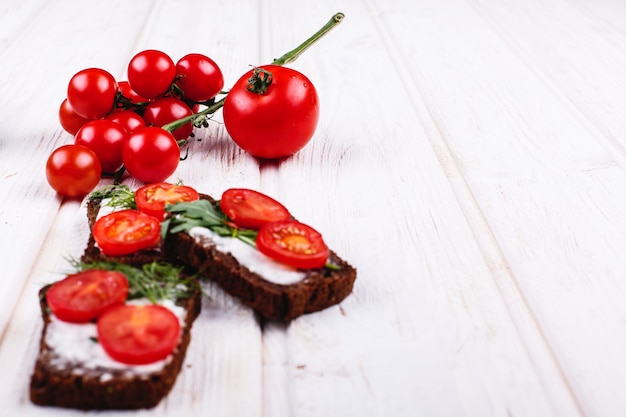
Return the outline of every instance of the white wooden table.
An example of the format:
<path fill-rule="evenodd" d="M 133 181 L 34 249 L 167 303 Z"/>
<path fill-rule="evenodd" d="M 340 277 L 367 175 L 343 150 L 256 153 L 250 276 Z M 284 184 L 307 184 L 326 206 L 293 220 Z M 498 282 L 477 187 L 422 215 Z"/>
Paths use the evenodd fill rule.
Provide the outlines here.
<path fill-rule="evenodd" d="M 143 48 L 161 49 L 176 58 L 193 51 L 211 56 L 221 67 L 229 87 L 252 65 L 265 64 L 298 44 L 340 10 L 346 14 L 344 22 L 291 66 L 305 73 L 316 85 L 321 101 L 321 120 L 312 142 L 298 154 L 278 163 L 260 163 L 234 145 L 217 117 L 208 129 L 198 132 L 189 157 L 172 177 L 214 196 L 232 186 L 258 189 L 282 201 L 297 217 L 321 230 L 330 246 L 359 269 L 354 291 L 340 306 L 300 318 L 288 325 L 261 322 L 248 310 L 213 287 L 194 328 L 186 362 L 172 393 L 155 409 L 128 414 L 103 412 L 102 416 L 471 416 L 626 416 L 626 2 L 615 0 L 372 0 L 291 2 L 286 0 L 158 1 L 0 0 L 0 261 L 0 416 L 70 416 L 82 413 L 33 406 L 28 399 L 28 384 L 41 331 L 37 290 L 67 268 L 67 257 L 79 256 L 86 242 L 87 227 L 80 201 L 59 199 L 45 181 L 44 164 L 52 149 L 73 140 L 58 124 L 57 111 L 70 77 L 82 68 L 101 67 L 124 80 L 128 59 Z"/>

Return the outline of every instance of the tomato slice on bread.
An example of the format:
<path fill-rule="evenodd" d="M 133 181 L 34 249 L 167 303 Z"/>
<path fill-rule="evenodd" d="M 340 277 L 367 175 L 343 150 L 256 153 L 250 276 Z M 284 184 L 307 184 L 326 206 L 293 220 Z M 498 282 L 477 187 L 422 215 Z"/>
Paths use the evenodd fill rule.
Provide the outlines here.
<path fill-rule="evenodd" d="M 93 269 L 70 275 L 64 279 L 51 285 L 46 293 L 46 301 L 52 313 L 60 320 L 75 323 L 84 323 L 95 319 L 108 309 L 114 306 L 123 304 L 126 300 L 129 288 L 128 280 L 122 272 Z"/>
<path fill-rule="evenodd" d="M 118 256 L 130 254 L 143 249 L 154 247 L 159 242 L 160 236 L 160 220 L 137 210 L 128 209 L 111 213 L 102 217 L 95 222 L 92 232 L 94 238 L 98 246 L 103 254 L 109 256 Z"/>
<path fill-rule="evenodd" d="M 199 199 L 199 195 L 197 191 L 191 187 L 182 185 L 178 185 L 163 182 L 146 185 L 141 187 L 135 192 L 135 200 L 139 211 L 151 215 L 161 220 L 165 217 L 165 205 L 172 204 L 179 202 L 185 202 L 194 201 Z"/>
<path fill-rule="evenodd" d="M 320 268 L 326 264 L 329 254 L 329 250 L 323 239 L 321 234 L 309 226 L 294 220 L 283 220 L 285 221 L 272 222 L 265 225 L 259 231 L 256 238 L 256 244 L 259 251 L 269 257 L 284 264 L 297 268 L 305 269 Z"/>
<path fill-rule="evenodd" d="M 291 214 L 282 204 L 270 197 L 257 191 L 239 188 L 232 188 L 224 192 L 220 201 L 220 208 L 232 221 L 238 227 L 242 228 L 259 229 L 264 225 L 270 222 L 291 219 Z"/>
<path fill-rule="evenodd" d="M 179 320 L 168 308 L 155 304 L 149 305 L 125 305 L 112 308 L 106 311 L 97 321 L 97 328 L 98 340 L 105 351 L 110 357 L 120 362 L 133 365 L 148 364 L 165 358 L 173 352 L 180 338 L 181 328 Z"/>

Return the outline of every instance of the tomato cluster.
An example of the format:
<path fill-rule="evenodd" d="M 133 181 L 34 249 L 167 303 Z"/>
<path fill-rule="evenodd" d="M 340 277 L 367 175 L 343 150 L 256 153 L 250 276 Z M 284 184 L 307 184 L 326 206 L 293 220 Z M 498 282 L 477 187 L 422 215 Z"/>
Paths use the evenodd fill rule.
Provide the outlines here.
<path fill-rule="evenodd" d="M 162 182 L 176 170 L 180 159 L 180 145 L 191 135 L 193 127 L 191 120 L 170 131 L 161 127 L 193 115 L 200 105 L 211 105 L 224 86 L 224 78 L 218 65 L 209 57 L 195 53 L 184 56 L 176 63 L 164 52 L 156 50 L 145 50 L 135 55 L 129 62 L 127 72 L 128 81 L 118 81 L 106 70 L 99 68 L 90 68 L 79 71 L 68 81 L 67 98 L 63 100 L 59 109 L 59 119 L 63 128 L 74 137 L 74 143 L 55 150 L 48 160 L 46 174 L 50 185 L 60 194 L 71 197 L 83 196 L 94 188 L 102 175 L 114 175 L 124 168 L 130 175 L 143 182 Z"/>
<path fill-rule="evenodd" d="M 64 129 L 77 138 L 69 148 L 53 152 L 46 167 L 47 180 L 58 193 L 72 198 L 91 192 L 101 174 L 118 174 L 126 170 L 132 176 L 145 183 L 165 181 L 174 172 L 180 159 L 180 145 L 191 135 L 193 127 L 207 126 L 206 117 L 223 107 L 224 125 L 229 135 L 243 149 L 259 159 L 275 159 L 287 157 L 302 149 L 313 136 L 319 117 L 319 101 L 316 89 L 304 74 L 283 66 L 293 61 L 331 29 L 343 20 L 343 13 L 337 13 L 322 28 L 293 50 L 274 60 L 271 64 L 254 68 L 240 77 L 229 91 L 222 91 L 224 80 L 221 70 L 211 58 L 197 53 L 188 54 L 175 63 L 166 53 L 156 50 L 145 50 L 135 55 L 128 64 L 126 81 L 117 81 L 108 71 L 98 68 L 89 68 L 78 72 L 70 80 L 66 97 L 59 109 L 59 118 Z M 221 92 L 225 97 L 215 100 Z"/>

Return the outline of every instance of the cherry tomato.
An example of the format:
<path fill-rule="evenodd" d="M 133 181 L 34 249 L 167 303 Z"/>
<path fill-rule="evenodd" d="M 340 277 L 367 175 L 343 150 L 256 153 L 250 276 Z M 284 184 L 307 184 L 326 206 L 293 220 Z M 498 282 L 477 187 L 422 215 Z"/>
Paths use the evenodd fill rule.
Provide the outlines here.
<path fill-rule="evenodd" d="M 118 81 L 118 88 L 122 95 L 128 99 L 134 104 L 144 103 L 149 101 L 149 99 L 143 97 L 136 93 L 131 87 L 129 81 Z"/>
<path fill-rule="evenodd" d="M 319 116 L 319 105 L 317 92 L 309 79 L 298 71 L 285 67 L 267 64 L 260 69 L 271 72 L 272 81 L 263 94 L 248 90 L 249 79 L 253 76 L 255 70 L 250 71 L 240 78 L 230 90 L 224 102 L 223 113 L 225 127 L 233 140 L 242 148 L 254 156 L 260 158 L 274 159 L 291 155 L 305 146 L 311 138 L 316 128 Z"/>
<path fill-rule="evenodd" d="M 131 135 L 125 144 L 122 153 L 122 157 L 124 165 L 128 172 L 134 177 L 140 181 L 147 183 L 162 182 L 175 172 L 180 159 L 180 149 L 174 137 L 168 132 L 158 127 L 145 127 L 139 129 Z"/>
<path fill-rule="evenodd" d="M 135 365 L 147 364 L 164 359 L 173 352 L 180 339 L 181 327 L 178 318 L 169 310 L 161 305 L 123 305 L 108 310 L 97 320 L 97 329 L 98 339 L 102 347 L 110 357 L 120 362 Z"/>
<path fill-rule="evenodd" d="M 138 210 L 146 214 L 151 215 L 161 220 L 165 217 L 165 205 L 172 204 L 179 202 L 185 202 L 199 200 L 199 195 L 196 190 L 190 187 L 181 185 L 176 185 L 162 182 L 160 183 L 150 184 L 139 188 L 135 193 L 135 199 Z"/>
<path fill-rule="evenodd" d="M 136 54 L 131 60 L 127 70 L 128 80 L 132 89 L 140 96 L 152 99 L 168 91 L 176 75 L 176 68 L 174 63 L 170 57 L 162 51 L 154 50 L 145 50 Z"/>
<path fill-rule="evenodd" d="M 260 229 L 257 235 L 256 242 L 258 250 L 267 256 L 292 267 L 305 269 L 320 268 L 324 266 L 329 256 L 329 250 L 323 240 L 321 234 L 310 227 L 306 225 L 293 220 L 286 220 L 268 223 Z"/>
<path fill-rule="evenodd" d="M 129 136 L 129 134 L 123 126 L 111 120 L 103 119 L 99 119 L 89 122 L 80 128 L 75 137 L 75 143 L 89 147 L 98 157 L 101 167 L 103 173 L 112 174 L 119 170 L 122 166 L 122 149 Z"/>
<path fill-rule="evenodd" d="M 151 125 L 161 127 L 169 123 L 183 118 L 192 115 L 192 110 L 184 101 L 171 97 L 163 97 L 155 100 L 146 107 L 143 115 L 146 125 Z M 192 132 L 194 126 L 190 123 L 188 123 L 171 132 L 175 138 L 180 140 L 188 138 Z"/>
<path fill-rule="evenodd" d="M 67 197 L 80 197 L 85 195 L 92 191 L 98 183 L 102 174 L 101 165 L 97 156 L 92 150 L 85 146 L 81 145 L 72 144 L 62 146 L 53 151 L 46 163 L 46 174 L 47 180 L 53 189 L 60 194 Z"/>
<path fill-rule="evenodd" d="M 113 121 L 119 124 L 126 129 L 127 133 L 132 133 L 136 130 L 140 128 L 145 126 L 145 122 L 143 118 L 132 110 L 119 110 L 113 112 L 105 117 L 105 119 Z"/>
<path fill-rule="evenodd" d="M 225 214 L 240 228 L 245 228 L 258 229 L 267 223 L 275 221 L 291 219 L 291 214 L 282 204 L 270 197 L 254 190 L 233 188 L 225 191 L 222 195 L 220 202 L 220 207 Z"/>
<path fill-rule="evenodd" d="M 211 59 L 201 54 L 194 53 L 186 55 L 179 60 L 176 65 L 176 70 L 178 78 L 176 84 L 183 92 L 185 99 L 198 102 L 203 102 L 209 100 L 217 95 L 222 89 L 224 85 L 224 80 L 222 72 L 216 63 Z"/>
<path fill-rule="evenodd" d="M 130 254 L 138 251 L 156 246 L 160 239 L 160 220 L 136 210 L 127 209 L 110 213 L 102 217 L 95 222 L 92 232 L 94 238 L 98 246 L 103 254 L 109 256 L 118 256 Z"/>
<path fill-rule="evenodd" d="M 99 68 L 89 68 L 76 73 L 71 79 L 68 86 L 67 94 L 67 98 L 71 107 L 75 113 L 84 118 L 91 119 L 97 119 L 103 117 L 112 111 L 118 89 L 115 79 L 111 74 L 104 70 Z"/>
<path fill-rule="evenodd" d="M 88 322 L 97 318 L 110 307 L 123 304 L 127 298 L 129 286 L 127 278 L 122 272 L 93 269 L 67 276 L 66 278 L 51 285 L 46 294 L 46 301 L 53 314 L 59 319 L 63 321 L 78 323 Z"/>
<path fill-rule="evenodd" d="M 67 99 L 64 99 L 59 109 L 59 120 L 61 125 L 65 131 L 74 136 L 76 133 L 83 125 L 92 120 L 92 119 L 83 118 L 74 112 Z"/>

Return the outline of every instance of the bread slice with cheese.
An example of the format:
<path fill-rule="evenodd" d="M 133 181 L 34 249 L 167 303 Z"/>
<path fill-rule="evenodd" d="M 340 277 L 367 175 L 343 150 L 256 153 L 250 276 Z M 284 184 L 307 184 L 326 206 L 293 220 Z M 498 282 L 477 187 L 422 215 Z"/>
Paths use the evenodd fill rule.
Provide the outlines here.
<path fill-rule="evenodd" d="M 237 237 L 239 230 L 224 231 L 224 226 L 228 226 L 228 220 L 221 211 L 217 202 L 209 196 L 204 196 L 200 201 L 189 203 L 181 203 L 170 207 L 172 221 L 180 226 L 170 226 L 162 246 L 162 250 L 166 258 L 173 262 L 189 266 L 196 270 L 205 278 L 215 282 L 226 292 L 235 297 L 266 319 L 288 322 L 304 314 L 316 312 L 338 304 L 351 293 L 356 277 L 356 269 L 331 250 L 325 267 L 312 269 L 296 269 L 282 264 L 269 258 L 258 251 L 254 246 L 245 242 Z M 217 233 L 210 227 L 205 227 L 199 218 L 208 216 L 215 219 Z M 193 207 L 191 218 L 183 219 L 190 214 L 184 207 Z M 187 227 L 179 224 L 187 222 Z"/>
<path fill-rule="evenodd" d="M 38 354 L 30 382 L 30 398 L 33 403 L 42 406 L 52 406 L 85 410 L 126 409 L 153 408 L 166 396 L 173 386 L 181 369 L 191 337 L 191 327 L 201 308 L 201 289 L 195 280 L 182 280 L 168 284 L 168 297 L 156 302 L 175 312 L 180 321 L 181 329 L 179 340 L 173 352 L 164 359 L 144 365 L 129 365 L 116 361 L 108 356 L 97 340 L 96 325 L 92 322 L 78 324 L 65 322 L 55 317 L 48 305 L 46 295 L 50 286 L 43 287 L 40 291 L 40 303 L 43 325 Z M 141 298 L 127 303 L 149 303 L 150 301 Z M 152 263 L 146 267 L 153 268 Z"/>

